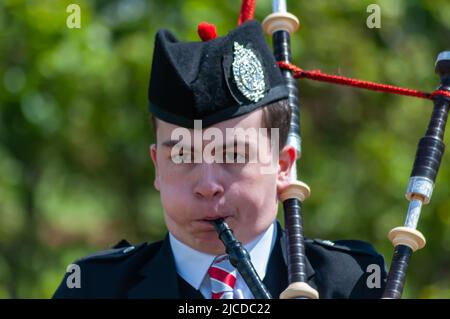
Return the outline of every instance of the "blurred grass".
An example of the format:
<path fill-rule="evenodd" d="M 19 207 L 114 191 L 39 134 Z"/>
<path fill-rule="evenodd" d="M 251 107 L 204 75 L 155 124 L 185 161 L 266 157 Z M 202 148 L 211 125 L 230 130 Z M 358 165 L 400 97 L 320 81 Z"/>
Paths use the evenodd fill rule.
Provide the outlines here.
<path fill-rule="evenodd" d="M 68 29 L 66 7 L 74 1 L 35 1 L 5 0 L 0 3 L 0 298 L 49 298 L 62 278 L 67 264 L 84 255 L 108 247 L 123 238 L 136 242 L 160 240 L 166 231 L 158 194 L 153 188 L 153 171 L 147 149 L 154 137 L 147 121 L 147 89 L 155 31 L 162 27 L 171 29 L 180 39 L 197 40 L 196 25 L 203 20 L 216 23 L 220 36 L 235 27 L 241 1 L 168 0 L 164 1 L 122 0 L 75 1 L 81 6 L 81 29 Z M 301 80 L 303 155 L 299 168 L 301 178 L 310 185 L 313 194 L 304 204 L 306 236 L 330 239 L 351 238 L 369 241 L 390 260 L 393 250 L 385 235 L 390 229 L 403 223 L 407 207 L 404 195 L 418 140 L 424 133 L 433 105 L 428 101 L 339 87 Z M 343 0 L 339 1 L 288 1 L 289 11 L 299 17 L 302 27 L 292 38 L 293 61 L 300 67 L 430 91 L 439 84 L 433 71 L 436 54 L 449 48 L 450 22 L 450 4 L 446 1 L 367 1 Z M 427 246 L 413 256 L 408 274 L 405 298 L 450 298 L 450 234 L 449 155 L 445 153 L 431 203 L 424 207 L 419 227 L 427 238 Z M 367 29 L 367 6 L 372 3 L 380 4 L 382 12 L 382 29 Z M 270 1 L 258 0 L 255 16 L 260 22 L 271 11 Z"/>

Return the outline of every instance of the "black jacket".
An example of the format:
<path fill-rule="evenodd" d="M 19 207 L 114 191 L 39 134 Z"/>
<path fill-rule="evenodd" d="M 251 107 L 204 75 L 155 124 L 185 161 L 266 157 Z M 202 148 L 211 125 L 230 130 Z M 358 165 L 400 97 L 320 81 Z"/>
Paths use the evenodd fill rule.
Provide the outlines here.
<path fill-rule="evenodd" d="M 53 298 L 136 298 L 179 299 L 203 298 L 200 292 L 192 287 L 177 274 L 173 255 L 169 241 L 169 235 L 162 241 L 150 244 L 145 243 L 135 246 L 130 245 L 127 241 L 122 241 L 113 248 L 84 258 L 75 263 L 80 267 L 81 283 L 81 288 L 69 288 L 66 282 L 71 273 L 67 273 L 55 293 Z M 320 298 L 381 298 L 385 283 L 386 273 L 384 258 L 374 250 L 372 246 L 366 242 L 349 240 L 334 242 L 316 239 L 306 239 L 305 248 L 307 258 L 306 269 L 309 284 L 318 290 Z M 263 281 L 274 298 L 278 298 L 280 294 L 287 286 L 287 270 L 281 242 L 282 232 L 279 225 L 279 230 L 275 245 L 270 257 L 266 275 Z M 375 284 L 373 267 L 367 267 L 372 264 L 376 264 L 375 268 L 379 269 L 381 277 L 379 287 L 368 288 L 367 282 Z"/>

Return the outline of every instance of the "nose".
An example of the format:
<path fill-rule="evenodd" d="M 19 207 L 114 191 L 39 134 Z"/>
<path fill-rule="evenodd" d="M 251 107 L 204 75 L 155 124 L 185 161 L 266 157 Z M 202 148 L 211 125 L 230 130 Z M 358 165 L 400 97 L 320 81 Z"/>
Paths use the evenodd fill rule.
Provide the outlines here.
<path fill-rule="evenodd" d="M 220 169 L 213 164 L 201 163 L 203 164 L 198 164 L 199 174 L 198 180 L 197 180 L 193 190 L 195 196 L 201 199 L 212 199 L 220 197 L 224 192 L 224 188 L 220 180 L 220 172 L 217 170 Z"/>

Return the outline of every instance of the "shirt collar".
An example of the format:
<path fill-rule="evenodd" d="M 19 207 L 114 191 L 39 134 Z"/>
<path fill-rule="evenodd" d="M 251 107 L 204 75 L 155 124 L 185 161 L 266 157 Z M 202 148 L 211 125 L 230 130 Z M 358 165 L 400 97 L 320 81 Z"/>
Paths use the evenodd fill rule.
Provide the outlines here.
<path fill-rule="evenodd" d="M 193 287 L 198 290 L 211 264 L 216 256 L 198 251 L 183 243 L 177 239 L 170 232 L 169 234 L 171 247 L 174 256 L 176 269 L 178 274 Z M 277 231 L 276 222 L 275 220 L 268 228 L 268 229 L 252 241 L 244 246 L 249 253 L 254 266 L 254 267 L 262 281 L 266 273 L 268 261 L 276 240 Z"/>

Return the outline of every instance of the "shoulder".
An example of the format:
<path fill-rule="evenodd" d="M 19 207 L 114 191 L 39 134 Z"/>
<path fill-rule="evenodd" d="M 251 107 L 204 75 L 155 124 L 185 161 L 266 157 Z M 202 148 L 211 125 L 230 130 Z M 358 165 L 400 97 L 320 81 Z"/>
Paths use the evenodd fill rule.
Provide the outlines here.
<path fill-rule="evenodd" d="M 153 255 L 157 253 L 162 244 L 162 241 L 155 242 L 150 244 L 146 242 L 140 244 L 134 245 L 125 240 L 122 240 L 109 249 L 93 253 L 79 259 L 75 263 L 86 266 L 93 265 L 91 266 L 98 265 L 103 267 L 107 267 L 110 265 L 131 264 L 135 263 L 139 264 L 139 261 L 151 259 Z"/>
<path fill-rule="evenodd" d="M 386 266 L 384 258 L 370 243 L 358 240 L 338 240 L 334 241 L 318 239 L 309 239 L 305 241 L 305 249 L 308 259 L 316 273 L 316 279 L 319 284 L 327 287 L 324 297 L 333 298 L 377 298 L 381 297 L 385 279 L 387 275 Z"/>
<path fill-rule="evenodd" d="M 93 253 L 79 259 L 67 266 L 65 275 L 54 295 L 53 298 L 88 298 L 92 296 L 108 298 L 120 298 L 126 296 L 121 296 L 124 287 L 133 283 L 138 276 L 139 269 L 157 253 L 162 245 L 162 241 L 149 244 L 143 243 L 136 245 L 132 245 L 127 240 L 122 240 L 110 249 L 105 250 Z"/>
<path fill-rule="evenodd" d="M 134 258 L 140 255 L 143 250 L 154 250 L 156 251 L 161 242 L 157 242 L 152 244 L 143 243 L 136 245 L 132 245 L 127 241 L 123 239 L 112 247 L 112 248 L 90 254 L 77 260 L 76 263 L 91 263 L 102 262 L 107 261 L 115 263 L 125 261 L 130 258 Z"/>
<path fill-rule="evenodd" d="M 306 242 L 310 249 L 315 249 L 323 252 L 334 253 L 339 253 L 355 255 L 370 256 L 381 256 L 369 242 L 358 240 L 335 240 L 335 241 L 319 239 L 307 239 Z"/>

